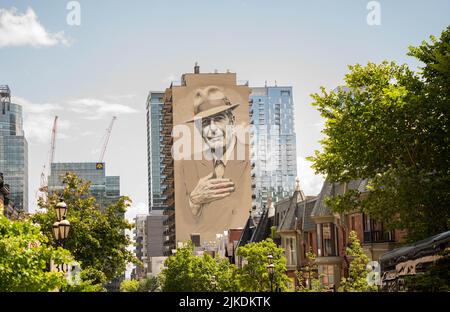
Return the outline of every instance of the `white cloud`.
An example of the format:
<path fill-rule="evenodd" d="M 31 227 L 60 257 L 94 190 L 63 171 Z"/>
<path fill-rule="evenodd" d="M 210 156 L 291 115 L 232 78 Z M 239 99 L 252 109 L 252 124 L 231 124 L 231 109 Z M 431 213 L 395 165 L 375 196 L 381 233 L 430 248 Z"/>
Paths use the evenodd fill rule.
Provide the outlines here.
<path fill-rule="evenodd" d="M 61 105 L 50 103 L 34 103 L 20 97 L 14 96 L 11 102 L 21 105 L 23 112 L 23 125 L 26 137 L 31 142 L 35 142 L 41 144 L 49 143 L 51 135 L 51 131 L 53 124 L 54 118 L 62 109 Z M 58 119 L 58 138 L 66 138 L 69 136 L 63 131 L 70 129 L 71 123 L 67 120 Z"/>
<path fill-rule="evenodd" d="M 80 99 L 69 101 L 69 105 L 71 106 L 70 110 L 76 113 L 84 114 L 86 119 L 92 120 L 101 118 L 108 114 L 130 114 L 139 112 L 135 109 L 125 105 L 116 103 L 110 103 L 99 99 L 89 98 Z"/>
<path fill-rule="evenodd" d="M 304 157 L 298 156 L 297 159 L 297 169 L 301 187 L 304 191 L 306 195 L 316 195 L 321 191 L 322 185 L 324 181 L 324 177 L 321 175 L 316 175 L 314 171 L 311 167 L 311 162 L 307 161 Z"/>
<path fill-rule="evenodd" d="M 135 222 L 132 220 L 139 214 L 148 214 L 148 208 L 146 204 L 142 202 L 138 202 L 137 204 L 134 204 L 126 211 L 125 216 L 126 219 L 131 222 Z"/>
<path fill-rule="evenodd" d="M 11 8 L 10 10 L 4 9 L 0 9 L 0 47 L 24 46 L 29 45 L 34 47 L 51 46 L 61 43 L 67 46 L 69 45 L 69 41 L 65 36 L 63 31 L 58 32 L 53 34 L 48 32 L 41 23 L 40 23 L 36 14 L 32 8 L 28 7 L 28 8 L 25 14 L 18 13 L 16 8 Z"/>

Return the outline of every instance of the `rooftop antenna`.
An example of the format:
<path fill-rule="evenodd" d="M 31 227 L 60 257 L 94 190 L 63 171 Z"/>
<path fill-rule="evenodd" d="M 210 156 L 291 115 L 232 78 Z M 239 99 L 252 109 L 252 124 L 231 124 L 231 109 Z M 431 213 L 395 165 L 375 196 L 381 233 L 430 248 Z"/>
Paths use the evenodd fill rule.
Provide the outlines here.
<path fill-rule="evenodd" d="M 265 80 L 265 86 L 267 89 L 267 80 Z"/>
<path fill-rule="evenodd" d="M 275 79 L 275 87 L 277 87 L 277 81 Z"/>
<path fill-rule="evenodd" d="M 198 64 L 198 62 L 195 62 L 194 70 L 194 74 L 199 74 L 200 72 L 200 68 Z"/>

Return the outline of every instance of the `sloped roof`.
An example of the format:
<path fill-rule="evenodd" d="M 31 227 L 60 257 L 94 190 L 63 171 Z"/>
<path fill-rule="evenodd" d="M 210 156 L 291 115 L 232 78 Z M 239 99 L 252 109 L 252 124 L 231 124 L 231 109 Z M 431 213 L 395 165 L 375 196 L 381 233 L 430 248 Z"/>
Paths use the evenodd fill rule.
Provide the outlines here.
<path fill-rule="evenodd" d="M 323 184 L 321 192 L 319 193 L 318 198 L 313 209 L 310 215 L 314 217 L 319 216 L 328 216 L 333 214 L 325 204 L 325 200 L 326 196 L 331 196 L 332 190 L 332 183 L 331 183 L 327 180 L 325 180 Z"/>
<path fill-rule="evenodd" d="M 237 245 L 237 247 L 246 245 L 247 244 L 251 241 L 252 236 L 255 229 L 255 225 L 252 217 L 250 216 L 247 221 L 245 226 L 242 232 L 241 236 Z"/>
<path fill-rule="evenodd" d="M 283 210 L 287 208 L 287 212 L 276 230 L 281 231 L 287 231 L 296 229 L 297 224 L 301 224 L 302 220 L 303 216 L 305 217 L 305 223 L 304 221 L 305 229 L 308 225 L 308 229 L 315 228 L 315 224 L 311 218 L 311 213 L 314 207 L 315 202 L 317 197 L 313 196 L 306 196 L 301 192 L 295 191 L 293 195 L 288 202 L 282 202 L 280 205 Z M 276 209 L 279 209 L 278 204 Z"/>
<path fill-rule="evenodd" d="M 268 215 L 268 209 L 263 212 L 263 214 L 260 219 L 258 223 L 258 224 L 251 237 L 250 242 L 259 242 L 271 236 L 271 227 L 273 223 L 273 218 L 269 218 Z"/>
<path fill-rule="evenodd" d="M 287 211 L 283 218 L 278 226 L 277 230 L 280 231 L 292 230 L 295 229 L 295 221 L 297 216 L 298 218 L 297 211 L 296 192 L 294 192 L 294 195 L 290 198 L 291 199 L 287 202 L 281 204 L 288 206 Z"/>
<path fill-rule="evenodd" d="M 325 205 L 325 201 L 326 197 L 332 197 L 344 194 L 345 188 L 345 183 L 332 182 L 325 180 L 321 191 L 319 195 L 314 208 L 311 215 L 315 217 L 324 216 L 332 216 L 333 214 L 329 208 Z M 347 190 L 355 189 L 362 193 L 367 192 L 367 187 L 368 179 L 355 179 L 357 180 L 352 180 L 347 183 Z"/>
<path fill-rule="evenodd" d="M 314 198 L 307 199 L 306 202 L 306 206 L 304 226 L 303 231 L 315 231 L 316 227 L 316 223 L 312 220 L 311 215 L 318 197 L 312 197 Z M 303 203 L 302 203 L 297 204 L 303 206 Z"/>

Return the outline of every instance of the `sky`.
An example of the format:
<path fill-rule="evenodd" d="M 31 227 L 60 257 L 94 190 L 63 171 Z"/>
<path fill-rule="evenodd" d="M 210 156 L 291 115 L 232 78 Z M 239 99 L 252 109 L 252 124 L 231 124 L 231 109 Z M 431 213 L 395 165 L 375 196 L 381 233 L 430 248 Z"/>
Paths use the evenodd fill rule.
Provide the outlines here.
<path fill-rule="evenodd" d="M 298 162 L 298 176 L 306 194 L 315 196 L 320 190 L 324 178 L 315 174 L 305 159 L 319 149 L 323 120 L 312 105 L 310 94 L 319 92 L 321 85 L 330 90 L 341 84 L 350 64 L 393 60 L 416 68 L 419 64 L 406 55 L 409 45 L 417 45 L 431 35 L 438 36 L 449 23 L 450 0 L 412 1 L 369 1 L 355 0 L 331 1 L 243 0 L 150 1 L 146 0 L 122 1 L 103 0 L 87 1 L 18 1 L 0 0 L 0 84 L 10 85 L 14 102 L 24 106 L 24 126 L 29 146 L 29 205 L 32 212 L 36 206 L 36 197 L 43 165 L 48 161 L 51 127 L 55 115 L 59 116 L 55 155 L 55 162 L 98 161 L 106 130 L 113 116 L 117 116 L 105 156 L 107 175 L 121 175 L 121 194 L 132 197 L 133 205 L 126 217 L 148 212 L 146 124 L 145 103 L 149 91 L 165 90 L 172 80 L 180 80 L 181 73 L 192 72 L 195 61 L 199 63 L 201 72 L 229 71 L 236 72 L 239 80 L 248 80 L 251 86 L 275 85 L 293 86 Z"/>

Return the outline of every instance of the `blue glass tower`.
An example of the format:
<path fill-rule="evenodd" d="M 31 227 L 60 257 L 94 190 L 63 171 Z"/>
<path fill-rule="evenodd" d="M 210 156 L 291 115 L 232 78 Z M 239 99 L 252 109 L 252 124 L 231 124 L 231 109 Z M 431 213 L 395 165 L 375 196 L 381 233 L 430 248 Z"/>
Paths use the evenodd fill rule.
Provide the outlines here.
<path fill-rule="evenodd" d="M 164 103 L 163 100 L 164 92 L 150 92 L 146 102 L 147 116 L 147 145 L 148 167 L 148 186 L 149 208 L 150 211 L 163 210 L 163 188 L 162 183 L 163 173 L 162 175 L 163 166 L 161 162 L 161 155 L 162 141 L 161 137 L 162 121 L 162 108 Z"/>
<path fill-rule="evenodd" d="M 270 196 L 274 202 L 290 196 L 293 192 L 295 188 L 295 181 L 297 174 L 296 145 L 296 136 L 294 128 L 294 109 L 292 91 L 292 87 L 286 87 L 271 86 L 267 87 L 253 87 L 250 97 L 251 106 L 250 111 L 251 123 L 254 127 L 254 131 L 252 135 L 252 176 L 254 187 L 253 209 L 260 213 Z"/>
<path fill-rule="evenodd" d="M 8 86 L 3 85 L 0 88 L 0 170 L 3 174 L 5 183 L 10 185 L 10 193 L 9 198 L 16 209 L 28 212 L 28 148 L 27 141 L 24 135 L 23 126 L 22 107 L 11 102 L 11 93 Z"/>

